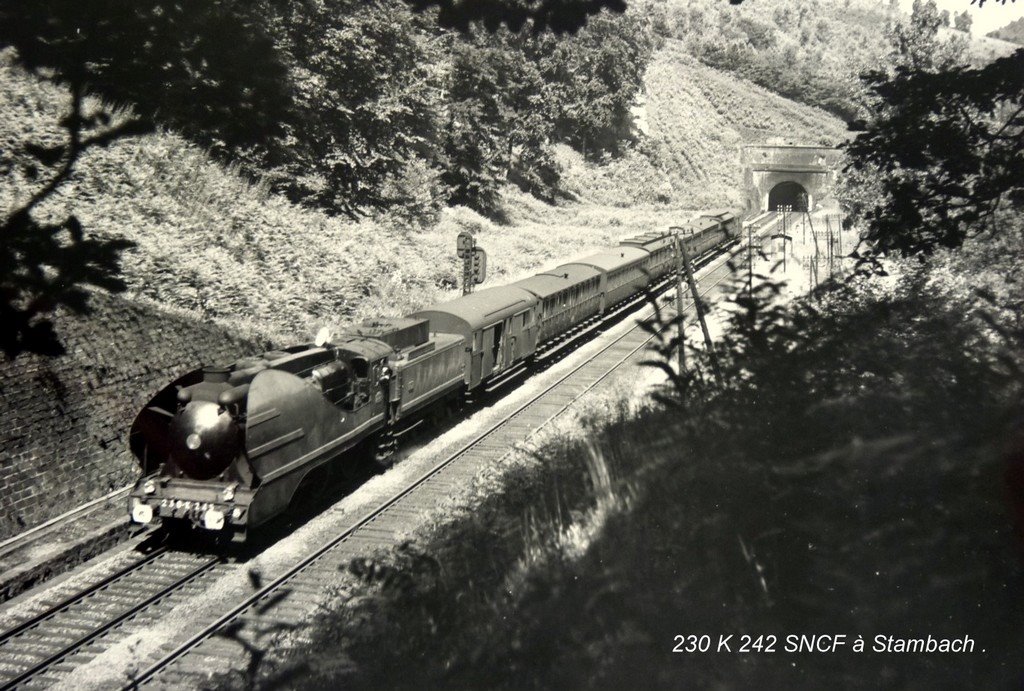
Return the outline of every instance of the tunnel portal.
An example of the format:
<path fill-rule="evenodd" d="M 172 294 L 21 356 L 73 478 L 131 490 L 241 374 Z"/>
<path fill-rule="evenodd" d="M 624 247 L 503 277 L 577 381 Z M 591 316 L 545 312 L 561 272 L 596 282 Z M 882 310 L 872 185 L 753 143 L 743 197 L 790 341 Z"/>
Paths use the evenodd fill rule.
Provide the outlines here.
<path fill-rule="evenodd" d="M 802 212 L 808 211 L 808 191 L 798 183 L 790 181 L 785 181 L 777 184 L 770 191 L 768 197 L 768 210 L 773 211 L 786 210 Z"/>
<path fill-rule="evenodd" d="M 744 146 L 742 150 L 742 161 L 744 168 L 744 182 L 747 212 L 752 213 L 777 209 L 781 206 L 791 206 L 794 211 L 812 210 L 833 196 L 837 173 L 841 163 L 841 150 L 831 147 L 788 144 Z"/>

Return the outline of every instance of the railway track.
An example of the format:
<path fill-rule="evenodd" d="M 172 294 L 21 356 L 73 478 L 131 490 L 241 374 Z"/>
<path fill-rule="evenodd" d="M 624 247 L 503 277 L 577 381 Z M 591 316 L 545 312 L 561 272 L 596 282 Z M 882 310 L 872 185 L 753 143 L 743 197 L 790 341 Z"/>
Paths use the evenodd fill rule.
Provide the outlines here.
<path fill-rule="evenodd" d="M 508 454 L 515 443 L 524 440 L 564 412 L 628 361 L 639 359 L 651 336 L 635 325 L 601 348 L 592 358 L 568 371 L 497 422 L 356 519 L 314 551 L 274 573 L 264 573 L 260 584 L 247 595 L 194 621 L 194 627 L 160 649 L 136 672 L 127 688 L 145 686 L 192 687 L 209 682 L 209 670 L 236 667 L 246 646 L 238 644 L 239 627 L 249 627 L 257 639 L 263 633 L 298 623 L 322 591 L 323 583 L 336 578 L 339 567 L 376 549 L 396 545 L 408 528 L 410 517 L 431 509 L 474 476 L 481 468 Z M 69 679 L 68 674 L 110 646 L 112 642 L 158 619 L 212 578 L 238 567 L 215 556 L 186 553 L 161 547 L 83 589 L 54 603 L 0 635 L 0 689 L 45 687 Z M 701 280 L 705 297 L 728 277 L 727 259 L 746 250 L 740 249 L 706 262 Z M 760 235 L 771 229 L 774 220 L 766 217 L 758 229 Z"/>
<path fill-rule="evenodd" d="M 220 558 L 173 551 L 166 546 L 158 546 L 150 552 L 94 582 L 82 590 L 48 604 L 40 611 L 0 634 L 0 689 L 46 687 L 59 681 L 79 664 L 104 650 L 106 636 L 115 630 L 133 623 L 142 625 L 175 604 L 173 600 L 187 594 L 188 588 L 223 562 Z"/>
<path fill-rule="evenodd" d="M 387 500 L 367 512 L 334 538 L 293 565 L 139 672 L 126 689 L 146 685 L 174 687 L 193 686 L 209 678 L 209 665 L 222 662 L 230 647 L 221 634 L 237 621 L 257 622 L 264 615 L 277 627 L 283 621 L 272 612 L 285 590 L 314 594 L 320 585 L 336 576 L 339 566 L 373 550 L 397 544 L 405 531 L 409 515 L 432 508 L 449 496 L 454 488 L 470 481 L 480 469 L 511 452 L 515 443 L 527 438 L 569 409 L 578 399 L 604 381 L 623 365 L 642 356 L 645 347 L 653 337 L 635 325 L 585 362 L 575 367 L 518 407 L 510 414 L 448 456 Z M 704 297 L 731 275 L 726 262 L 744 248 L 715 261 L 710 271 L 702 277 Z M 759 236 L 770 230 L 776 222 L 770 216 L 758 229 Z M 651 315 L 649 308 L 640 318 Z"/>

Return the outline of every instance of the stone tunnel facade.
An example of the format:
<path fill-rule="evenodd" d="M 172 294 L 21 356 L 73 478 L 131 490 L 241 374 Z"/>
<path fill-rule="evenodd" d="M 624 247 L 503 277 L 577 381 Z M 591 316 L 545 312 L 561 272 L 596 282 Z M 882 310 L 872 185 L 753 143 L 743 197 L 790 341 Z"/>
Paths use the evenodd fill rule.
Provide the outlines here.
<path fill-rule="evenodd" d="M 796 210 L 813 210 L 832 196 L 841 154 L 839 149 L 826 147 L 791 145 L 744 146 L 742 153 L 745 188 L 745 200 L 748 214 L 777 209 L 782 206 L 789 206 Z"/>

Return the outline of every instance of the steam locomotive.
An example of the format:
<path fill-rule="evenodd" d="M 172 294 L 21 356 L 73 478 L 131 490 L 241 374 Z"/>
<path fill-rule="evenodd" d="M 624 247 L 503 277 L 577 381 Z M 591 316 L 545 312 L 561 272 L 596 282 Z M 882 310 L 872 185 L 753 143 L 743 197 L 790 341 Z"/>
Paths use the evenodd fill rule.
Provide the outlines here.
<path fill-rule="evenodd" d="M 302 480 L 313 470 L 328 463 L 354 463 L 353 446 L 370 443 L 382 463 L 396 449 L 395 431 L 469 394 L 518 363 L 530 359 L 540 346 L 605 313 L 669 273 L 674 267 L 674 236 L 667 232 L 651 232 L 623 240 L 618 246 L 560 266 L 506 286 L 489 288 L 398 318 L 369 321 L 335 337 L 322 329 L 314 342 L 246 357 L 224 366 L 209 366 L 187 373 L 161 390 L 139 413 L 131 429 L 128 443 L 143 472 L 129 496 L 130 519 L 139 524 L 162 523 L 169 527 L 197 527 L 237 541 L 287 508 Z M 691 258 L 706 255 L 737 239 L 740 221 L 729 211 L 703 214 L 683 227 L 681 238 Z"/>

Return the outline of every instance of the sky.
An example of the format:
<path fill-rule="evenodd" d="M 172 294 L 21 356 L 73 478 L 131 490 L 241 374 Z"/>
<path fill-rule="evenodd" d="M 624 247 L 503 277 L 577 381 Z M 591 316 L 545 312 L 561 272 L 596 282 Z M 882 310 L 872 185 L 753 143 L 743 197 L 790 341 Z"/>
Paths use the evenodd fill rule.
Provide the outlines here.
<path fill-rule="evenodd" d="M 965 9 L 973 18 L 972 34 L 976 36 L 983 36 L 989 32 L 1002 27 L 1014 20 L 1024 17 L 1024 0 L 1018 0 L 1014 2 L 1007 0 L 1005 5 L 1001 4 L 996 0 L 987 0 L 982 8 L 968 0 L 935 0 L 940 10 L 945 9 L 949 11 L 951 16 L 955 13 L 962 13 Z M 900 0 L 901 10 L 909 14 L 914 0 Z"/>

